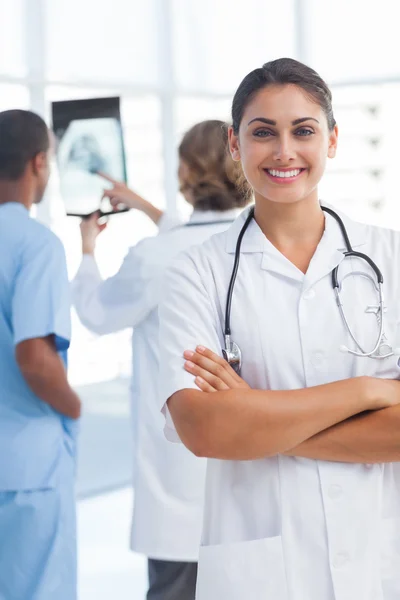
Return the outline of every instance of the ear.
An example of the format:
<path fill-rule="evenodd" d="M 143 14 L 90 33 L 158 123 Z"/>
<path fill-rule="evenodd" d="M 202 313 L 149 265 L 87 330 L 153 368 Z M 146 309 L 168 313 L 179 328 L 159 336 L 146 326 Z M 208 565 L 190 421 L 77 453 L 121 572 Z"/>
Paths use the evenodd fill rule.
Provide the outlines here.
<path fill-rule="evenodd" d="M 336 155 L 337 146 L 338 142 L 338 127 L 336 124 L 334 128 L 330 134 L 329 139 L 328 152 L 327 154 L 328 158 L 334 158 Z"/>
<path fill-rule="evenodd" d="M 238 136 L 234 134 L 232 126 L 230 126 L 228 130 L 228 141 L 230 153 L 234 161 L 240 161 L 240 154 L 239 141 Z"/>
<path fill-rule="evenodd" d="M 39 152 L 32 160 L 32 169 L 34 174 L 37 175 L 48 168 L 48 153 L 46 152 Z"/>

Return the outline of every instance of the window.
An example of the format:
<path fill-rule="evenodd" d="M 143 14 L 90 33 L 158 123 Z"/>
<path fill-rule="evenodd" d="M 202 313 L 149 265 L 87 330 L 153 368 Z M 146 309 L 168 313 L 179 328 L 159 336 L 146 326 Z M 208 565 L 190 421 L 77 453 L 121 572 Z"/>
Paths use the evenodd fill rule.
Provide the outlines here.
<path fill-rule="evenodd" d="M 396 117 L 398 104 L 400 100 L 400 83 L 375 86 L 346 86 L 333 88 L 334 108 L 335 117 L 339 127 L 339 142 L 337 156 L 333 161 L 328 160 L 328 169 L 320 187 L 321 198 L 336 205 L 355 218 L 392 227 L 400 227 L 400 208 L 398 200 L 397 174 L 398 170 L 398 143 L 400 128 Z"/>
<path fill-rule="evenodd" d="M 99 2 L 95 0 L 45 0 L 46 11 L 47 63 L 47 77 L 55 81 L 98 82 L 116 82 L 124 86 L 143 84 L 152 85 L 157 82 L 157 34 L 156 29 L 157 17 L 154 0 L 114 0 L 110 2 Z"/>
<path fill-rule="evenodd" d="M 336 0 L 332 2 L 328 0 L 301 0 L 304 2 L 307 52 L 308 62 L 327 79 L 332 82 L 366 80 L 373 78 L 382 79 L 400 75 L 397 46 L 398 34 L 398 0 L 385 0 L 379 5 L 373 0 Z"/>
<path fill-rule="evenodd" d="M 218 2 L 211 0 L 173 0 L 174 17 L 173 24 L 174 56 L 178 86 L 179 90 L 211 92 L 215 94 L 231 94 L 237 87 L 244 76 L 251 70 L 279 56 L 293 56 L 295 52 L 295 29 L 293 0 L 282 0 L 273 4 L 264 0 L 222 0 Z"/>
<path fill-rule="evenodd" d="M 12 109 L 29 109 L 30 104 L 29 93 L 28 88 L 24 86 L 20 85 L 4 83 L 0 83 L 0 111 Z"/>
<path fill-rule="evenodd" d="M 22 77 L 27 75 L 27 68 L 25 59 L 24 34 L 24 0 L 0 0 L 0 75 L 6 75 L 16 77 Z"/>

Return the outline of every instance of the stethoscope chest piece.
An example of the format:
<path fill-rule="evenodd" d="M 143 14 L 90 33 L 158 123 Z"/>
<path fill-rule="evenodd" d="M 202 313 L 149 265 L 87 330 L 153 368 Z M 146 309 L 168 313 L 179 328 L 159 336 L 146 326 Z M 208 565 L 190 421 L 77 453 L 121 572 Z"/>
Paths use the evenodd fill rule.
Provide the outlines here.
<path fill-rule="evenodd" d="M 392 346 L 387 343 L 383 342 L 384 343 L 381 343 L 377 350 L 375 354 L 376 357 L 383 358 L 389 357 L 396 354 L 396 350 L 397 349 L 393 350 Z"/>
<path fill-rule="evenodd" d="M 241 351 L 238 345 L 234 342 L 230 340 L 229 336 L 226 336 L 225 343 L 225 348 L 222 349 L 222 353 L 224 358 L 239 376 L 240 375 L 241 367 L 241 361 L 242 357 L 241 355 Z"/>

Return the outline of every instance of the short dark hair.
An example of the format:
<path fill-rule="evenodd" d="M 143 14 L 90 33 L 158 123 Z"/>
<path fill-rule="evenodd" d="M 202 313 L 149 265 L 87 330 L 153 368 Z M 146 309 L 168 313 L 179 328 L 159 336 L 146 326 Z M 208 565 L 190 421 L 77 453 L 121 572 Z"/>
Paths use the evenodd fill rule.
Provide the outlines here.
<path fill-rule="evenodd" d="M 43 119 L 38 115 L 30 111 L 20 110 L 9 110 L 0 112 L 0 179 L 17 180 L 22 176 L 29 161 L 33 159 L 36 155 L 42 152 L 47 152 L 49 148 L 49 135 L 47 126 Z"/>
<path fill-rule="evenodd" d="M 258 91 L 270 85 L 283 85 L 290 84 L 295 85 L 301 88 L 321 107 L 325 114 L 327 119 L 329 130 L 332 131 L 336 124 L 333 114 L 332 103 L 332 95 L 328 86 L 316 71 L 304 64 L 291 58 L 281 58 L 276 60 L 266 63 L 260 68 L 254 70 L 245 77 L 239 86 L 235 94 L 232 105 L 232 124 L 234 132 L 237 136 L 245 109 Z"/>

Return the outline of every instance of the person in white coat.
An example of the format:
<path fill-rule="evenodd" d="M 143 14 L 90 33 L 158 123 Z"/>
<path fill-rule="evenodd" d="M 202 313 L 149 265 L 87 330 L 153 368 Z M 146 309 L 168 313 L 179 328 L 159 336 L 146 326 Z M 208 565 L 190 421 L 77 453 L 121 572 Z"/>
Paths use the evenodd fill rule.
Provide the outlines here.
<path fill-rule="evenodd" d="M 131 543 L 132 550 L 145 554 L 149 559 L 149 600 L 194 600 L 203 508 L 205 461 L 196 457 L 185 448 L 168 444 L 163 435 L 163 420 L 158 408 L 158 325 L 157 306 L 163 292 L 162 281 L 165 269 L 179 252 L 228 227 L 250 199 L 241 169 L 232 159 L 228 151 L 227 127 L 222 121 L 211 120 L 197 124 L 186 133 L 179 147 L 179 180 L 182 193 L 194 209 L 189 222 L 184 225 L 172 227 L 166 216 L 139 196 L 117 182 L 106 193 L 114 205 L 122 203 L 144 210 L 160 227 L 159 235 L 142 241 L 130 249 L 118 273 L 103 282 L 94 257 L 95 241 L 102 228 L 96 216 L 82 222 L 83 260 L 73 283 L 73 300 L 78 314 L 84 325 L 99 335 L 130 327 L 134 328 L 133 341 L 132 406 L 135 423 L 135 496 Z"/>
<path fill-rule="evenodd" d="M 199 560 L 197 600 L 398 600 L 400 596 L 400 301 L 400 233 L 355 222 L 319 201 L 318 186 L 328 159 L 335 156 L 339 132 L 332 111 L 330 89 L 314 70 L 292 59 L 279 59 L 249 73 L 240 85 L 233 100 L 229 138 L 232 157 L 241 162 L 246 178 L 254 190 L 255 208 L 244 212 L 228 230 L 181 255 L 168 272 L 163 301 L 159 307 L 161 356 L 160 389 L 166 436 L 172 441 L 182 441 L 196 456 L 208 458 L 203 534 Z"/>

